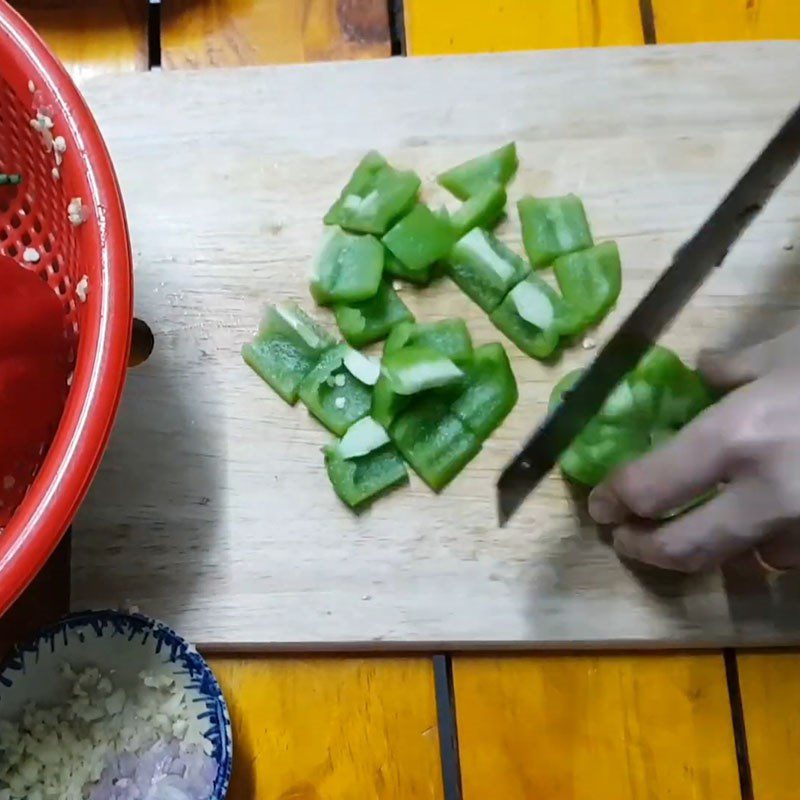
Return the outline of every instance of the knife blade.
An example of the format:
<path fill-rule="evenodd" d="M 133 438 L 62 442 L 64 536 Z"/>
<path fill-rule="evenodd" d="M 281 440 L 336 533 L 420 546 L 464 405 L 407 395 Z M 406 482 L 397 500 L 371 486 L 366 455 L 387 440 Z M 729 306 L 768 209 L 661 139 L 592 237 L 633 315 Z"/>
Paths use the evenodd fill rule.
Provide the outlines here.
<path fill-rule="evenodd" d="M 715 268 L 721 265 L 729 251 L 791 171 L 800 156 L 800 107 L 799 105 L 697 232 L 675 253 L 672 262 L 601 350 L 593 362 L 531 437 L 518 454 L 505 468 L 497 482 L 499 525 L 504 526 L 526 497 L 555 465 L 562 454 L 600 409 L 608 396 L 627 373 L 632 370 Z"/>

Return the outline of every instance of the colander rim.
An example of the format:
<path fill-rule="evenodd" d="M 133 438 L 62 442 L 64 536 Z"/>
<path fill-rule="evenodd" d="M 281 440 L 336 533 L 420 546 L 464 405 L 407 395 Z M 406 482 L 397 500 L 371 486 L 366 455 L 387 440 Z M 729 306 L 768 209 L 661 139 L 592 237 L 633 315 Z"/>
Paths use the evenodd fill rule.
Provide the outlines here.
<path fill-rule="evenodd" d="M 95 279 L 91 280 L 92 301 L 83 309 L 77 365 L 67 405 L 49 451 L 28 491 L 0 537 L 0 616 L 10 607 L 39 572 L 62 539 L 87 492 L 105 450 L 123 390 L 130 347 L 132 315 L 132 261 L 129 236 L 121 193 L 110 157 L 92 113 L 64 67 L 24 19 L 4 1 L 0 0 L 0 52 L 5 74 L 22 72 L 52 96 L 62 134 L 71 145 L 70 156 L 81 159 L 80 166 L 85 176 L 85 202 L 98 211 L 87 250 L 97 255 L 97 266 L 90 265 Z"/>

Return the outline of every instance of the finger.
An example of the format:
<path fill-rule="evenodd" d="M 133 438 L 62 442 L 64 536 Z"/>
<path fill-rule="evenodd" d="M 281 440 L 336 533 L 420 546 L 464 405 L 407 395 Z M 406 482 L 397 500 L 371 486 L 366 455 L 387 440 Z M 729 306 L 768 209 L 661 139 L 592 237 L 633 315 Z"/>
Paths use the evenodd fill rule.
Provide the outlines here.
<path fill-rule="evenodd" d="M 665 569 L 689 573 L 709 570 L 736 555 L 750 550 L 764 536 L 764 528 L 747 510 L 746 493 L 732 485 L 700 507 L 656 528 L 642 524 L 631 524 L 620 527 L 614 533 L 614 547 L 620 556 Z"/>
<path fill-rule="evenodd" d="M 791 365 L 796 363 L 797 349 L 800 344 L 797 331 L 793 329 L 775 338 L 764 341 L 737 351 L 729 352 L 703 351 L 698 358 L 698 369 L 710 385 L 723 390 L 729 390 L 753 381 L 783 364 Z"/>
<path fill-rule="evenodd" d="M 648 519 L 658 519 L 685 506 L 726 480 L 728 463 L 725 430 L 730 414 L 729 407 L 731 403 L 726 400 L 700 415 L 673 438 L 639 459 L 620 468 L 606 481 L 591 492 L 588 503 L 589 514 L 599 524 L 618 524 L 632 516 Z"/>

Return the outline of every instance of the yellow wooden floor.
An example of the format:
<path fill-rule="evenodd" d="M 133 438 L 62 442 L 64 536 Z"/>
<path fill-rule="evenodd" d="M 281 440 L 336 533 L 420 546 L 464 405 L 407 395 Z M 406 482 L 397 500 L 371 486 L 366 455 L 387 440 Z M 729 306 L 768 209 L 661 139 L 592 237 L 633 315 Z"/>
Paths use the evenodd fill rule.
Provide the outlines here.
<path fill-rule="evenodd" d="M 452 656 L 450 681 L 435 682 L 433 657 L 215 658 L 214 663 L 232 707 L 238 755 L 230 800 L 362 800 L 370 798 L 502 798 L 506 800 L 626 800 L 654 798 L 787 800 L 800 795 L 794 762 L 800 743 L 800 653 L 728 653 L 727 664 L 721 652 L 698 654 Z M 403 48 L 412 55 L 559 47 L 626 45 L 757 38 L 800 38 L 800 0 L 408 0 L 391 23 L 387 0 L 168 0 L 148 13 L 147 0 L 13 0 L 77 75 L 147 68 L 152 57 L 169 69 L 386 56 Z M 30 622 L 30 610 L 58 580 L 47 578 L 23 601 L 21 614 Z M 457 724 L 460 774 L 453 770 L 450 716 Z M 750 757 L 741 751 L 744 732 Z M 54 570 L 65 564 L 65 547 Z M 737 759 L 735 729 L 741 750 Z"/>

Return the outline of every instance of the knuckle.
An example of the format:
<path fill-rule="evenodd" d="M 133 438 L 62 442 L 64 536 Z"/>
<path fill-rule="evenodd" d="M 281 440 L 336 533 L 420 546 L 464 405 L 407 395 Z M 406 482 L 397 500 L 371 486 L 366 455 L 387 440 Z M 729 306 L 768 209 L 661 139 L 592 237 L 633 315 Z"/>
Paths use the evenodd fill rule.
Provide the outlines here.
<path fill-rule="evenodd" d="M 795 522 L 800 516 L 800 492 L 792 471 L 788 470 L 783 462 L 762 469 L 761 478 L 763 505 L 760 511 L 766 521 L 777 522 Z"/>
<path fill-rule="evenodd" d="M 763 450 L 768 441 L 770 429 L 774 426 L 770 425 L 771 412 L 767 399 L 760 397 L 753 397 L 745 412 L 740 414 L 735 423 L 730 429 L 728 445 L 730 454 L 736 461 L 748 461 L 759 455 Z"/>
<path fill-rule="evenodd" d="M 688 546 L 665 541 L 662 545 L 661 550 L 662 565 L 667 569 L 688 574 L 700 573 L 707 570 L 717 563 L 714 554 L 700 544 L 695 544 Z"/>
<path fill-rule="evenodd" d="M 645 471 L 637 465 L 621 469 L 615 482 L 615 490 L 629 509 L 637 516 L 643 518 L 653 518 L 660 512 L 659 497 L 656 484 Z"/>

